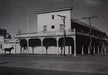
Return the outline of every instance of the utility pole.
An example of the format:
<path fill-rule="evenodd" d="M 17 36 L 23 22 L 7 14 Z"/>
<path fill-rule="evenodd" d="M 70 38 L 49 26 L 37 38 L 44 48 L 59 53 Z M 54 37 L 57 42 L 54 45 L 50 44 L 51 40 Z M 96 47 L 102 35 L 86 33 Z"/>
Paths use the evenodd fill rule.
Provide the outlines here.
<path fill-rule="evenodd" d="M 93 54 L 91 53 L 92 45 L 92 36 L 91 31 L 92 33 L 92 27 L 91 23 L 92 19 L 99 17 L 97 16 L 91 16 L 87 17 L 83 17 L 82 19 L 87 19 L 89 23 L 90 29 L 90 54 Z"/>
<path fill-rule="evenodd" d="M 59 15 L 58 14 L 59 18 L 60 16 L 63 22 L 63 31 L 64 35 L 63 42 L 64 52 L 64 56 L 66 56 L 65 53 L 65 40 L 66 36 L 65 25 L 65 20 L 66 16 Z"/>

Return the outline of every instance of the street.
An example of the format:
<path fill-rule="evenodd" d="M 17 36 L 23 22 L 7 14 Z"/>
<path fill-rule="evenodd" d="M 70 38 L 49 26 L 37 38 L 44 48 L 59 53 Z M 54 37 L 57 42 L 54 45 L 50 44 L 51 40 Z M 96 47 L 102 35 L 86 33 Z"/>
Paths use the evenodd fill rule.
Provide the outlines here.
<path fill-rule="evenodd" d="M 39 70 L 38 72 L 42 73 L 43 72 L 43 73 L 46 73 L 46 74 L 42 74 L 42 75 L 48 75 L 46 72 L 49 72 L 49 75 L 53 75 L 53 74 L 50 74 L 50 72 L 52 73 L 52 71 L 58 72 L 54 74 L 54 75 L 57 75 L 59 73 L 60 74 L 60 73 L 63 73 L 64 75 L 67 75 L 67 73 L 70 73 L 68 75 L 70 75 L 74 73 L 74 75 L 91 75 L 92 72 L 92 75 L 107 75 L 108 74 L 108 56 L 107 55 L 95 55 L 95 56 L 90 56 L 88 55 L 87 56 L 85 55 L 85 56 L 77 56 L 77 57 L 74 57 L 74 56 L 56 56 L 56 55 L 26 55 L 24 54 L 24 55 L 22 55 L 20 54 L 20 55 L 0 55 L 0 73 L 3 73 L 4 74 L 5 72 L 4 71 L 8 72 L 11 71 L 13 73 L 16 72 L 16 69 L 18 71 L 18 70 L 22 72 L 24 71 L 27 71 L 26 73 L 28 72 L 28 69 L 30 69 L 29 71 L 30 71 L 29 73 L 31 72 L 30 70 L 33 69 L 32 71 L 34 71 L 34 70 L 36 71 Z M 2 70 L 5 69 L 5 70 Z M 42 72 L 39 72 L 42 71 Z M 10 68 L 8 69 L 8 68 Z M 50 70 L 48 71 L 48 70 Z M 35 73 L 33 72 L 35 74 Z M 12 70 L 11 69 L 12 69 Z M 15 70 L 15 71 L 14 71 Z M 4 72 L 4 73 L 3 73 Z M 24 72 L 25 73 L 25 72 Z M 36 72 L 37 73 L 37 72 Z M 66 74 L 65 74 L 66 73 Z M 32 74 L 31 75 L 32 75 Z M 40 75 L 41 75 L 41 74 Z"/>

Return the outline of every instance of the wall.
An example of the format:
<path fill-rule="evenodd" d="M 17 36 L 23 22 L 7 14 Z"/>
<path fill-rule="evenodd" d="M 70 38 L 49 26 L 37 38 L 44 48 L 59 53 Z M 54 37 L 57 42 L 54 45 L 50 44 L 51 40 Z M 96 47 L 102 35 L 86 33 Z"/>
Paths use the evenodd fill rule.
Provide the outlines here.
<path fill-rule="evenodd" d="M 67 11 L 62 11 L 47 13 L 37 14 L 37 32 L 42 32 L 43 30 L 43 26 L 47 25 L 45 26 L 47 26 L 47 31 L 55 31 L 60 30 L 60 24 L 63 24 L 63 21 L 62 20 L 58 15 L 66 16 L 65 25 L 65 29 L 68 30 L 71 28 L 71 10 L 65 10 Z M 52 29 L 51 26 L 54 25 L 55 27 L 55 29 Z M 52 15 L 54 15 L 54 19 L 52 19 Z"/>

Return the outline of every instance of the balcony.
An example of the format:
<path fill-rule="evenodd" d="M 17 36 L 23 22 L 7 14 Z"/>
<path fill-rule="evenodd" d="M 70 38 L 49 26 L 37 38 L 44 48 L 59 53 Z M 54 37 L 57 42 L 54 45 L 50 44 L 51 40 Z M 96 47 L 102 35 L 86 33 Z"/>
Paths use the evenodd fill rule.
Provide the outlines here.
<path fill-rule="evenodd" d="M 96 35 L 98 34 L 94 35 L 96 34 L 92 34 L 91 37 L 94 38 L 102 40 L 108 40 L 106 38 L 101 35 Z M 82 35 L 90 37 L 90 34 L 89 33 L 77 32 L 75 33 L 78 35 Z"/>
<path fill-rule="evenodd" d="M 47 32 L 49 31 L 45 32 L 41 32 L 29 33 L 24 33 L 16 34 L 15 38 L 24 38 L 37 37 L 52 37 L 63 36 L 64 35 L 63 31 L 57 30 L 59 31 L 53 31 Z M 66 36 L 71 36 L 75 34 L 75 30 L 74 29 L 72 30 L 66 30 Z"/>

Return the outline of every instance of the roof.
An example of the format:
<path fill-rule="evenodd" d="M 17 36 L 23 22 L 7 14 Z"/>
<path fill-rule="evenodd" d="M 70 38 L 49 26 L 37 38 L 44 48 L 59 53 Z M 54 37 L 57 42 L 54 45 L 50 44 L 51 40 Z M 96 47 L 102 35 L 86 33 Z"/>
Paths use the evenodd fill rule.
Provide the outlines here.
<path fill-rule="evenodd" d="M 51 10 L 41 11 L 43 12 L 39 11 L 36 11 L 36 14 L 40 14 L 49 13 L 62 11 L 71 10 L 74 8 L 72 7 L 68 7 L 70 8 L 60 8 L 56 10 Z"/>
<path fill-rule="evenodd" d="M 89 28 L 90 26 L 90 25 L 87 24 L 80 21 L 76 19 L 73 19 L 72 17 L 72 21 L 81 25 Z M 93 26 L 91 26 L 92 29 L 96 30 L 100 32 L 103 32 L 97 28 Z"/>

